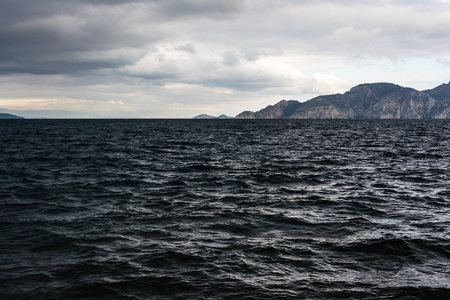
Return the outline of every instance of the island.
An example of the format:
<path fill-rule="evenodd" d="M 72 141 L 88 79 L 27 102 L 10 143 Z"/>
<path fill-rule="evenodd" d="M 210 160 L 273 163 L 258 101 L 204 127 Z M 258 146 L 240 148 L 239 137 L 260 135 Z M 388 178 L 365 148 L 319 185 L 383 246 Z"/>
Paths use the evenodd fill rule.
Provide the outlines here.
<path fill-rule="evenodd" d="M 192 118 L 195 119 L 234 119 L 234 117 L 230 117 L 223 114 L 217 117 L 206 114 L 201 114 Z"/>

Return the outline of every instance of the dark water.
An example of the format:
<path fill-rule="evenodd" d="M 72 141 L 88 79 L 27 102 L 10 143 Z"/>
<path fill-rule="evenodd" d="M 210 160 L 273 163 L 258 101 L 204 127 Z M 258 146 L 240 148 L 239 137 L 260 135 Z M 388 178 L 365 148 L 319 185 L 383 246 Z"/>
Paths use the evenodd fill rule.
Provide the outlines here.
<path fill-rule="evenodd" d="M 450 299 L 450 121 L 217 120 L 5 120 L 0 122 L 0 299 L 349 299 Z"/>

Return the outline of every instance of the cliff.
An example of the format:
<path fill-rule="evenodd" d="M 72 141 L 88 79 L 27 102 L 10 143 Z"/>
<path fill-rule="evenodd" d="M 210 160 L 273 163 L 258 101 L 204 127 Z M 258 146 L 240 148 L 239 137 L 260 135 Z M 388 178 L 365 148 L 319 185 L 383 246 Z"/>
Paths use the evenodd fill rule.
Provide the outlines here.
<path fill-rule="evenodd" d="M 450 118 L 450 83 L 423 92 L 390 83 L 376 83 L 372 84 L 362 84 L 355 87 L 343 94 L 328 95 L 320 96 L 304 102 L 299 102 L 295 100 L 283 100 L 274 105 L 270 105 L 260 111 L 254 112 L 247 111 L 240 114 L 235 118 L 260 119 L 292 118 L 307 119 L 419 119 L 444 118 Z"/>

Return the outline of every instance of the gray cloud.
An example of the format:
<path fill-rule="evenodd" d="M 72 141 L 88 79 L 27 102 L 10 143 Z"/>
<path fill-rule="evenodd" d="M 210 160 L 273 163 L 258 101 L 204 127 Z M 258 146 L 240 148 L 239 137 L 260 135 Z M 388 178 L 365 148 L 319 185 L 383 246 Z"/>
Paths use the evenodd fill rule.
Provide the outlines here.
<path fill-rule="evenodd" d="M 169 31 L 162 29 L 161 19 L 166 20 L 191 17 L 226 18 L 241 11 L 243 7 L 243 0 L 203 1 L 194 0 L 114 1 L 87 0 L 79 1 L 64 1 L 48 0 L 28 2 L 22 1 L 6 1 L 2 0 L 0 12 L 0 73 L 61 74 L 68 74 L 92 71 L 98 69 L 113 69 L 134 63 L 144 55 L 147 47 L 172 35 Z M 178 47 L 178 50 L 195 53 L 192 44 L 187 43 Z M 116 58 L 112 52 L 122 49 L 122 55 Z M 136 49 L 141 49 L 141 55 L 136 55 Z M 124 49 L 131 53 L 124 55 Z"/>
<path fill-rule="evenodd" d="M 229 67 L 236 66 L 239 62 L 239 61 L 235 54 L 231 51 L 229 50 L 227 50 L 223 53 L 222 57 L 223 63 L 227 66 L 231 66 Z"/>
<path fill-rule="evenodd" d="M 62 74 L 68 74 L 107 68 L 116 68 L 134 62 L 142 56 L 144 47 L 166 37 L 163 33 L 155 29 L 136 26 L 131 22 L 134 13 L 128 14 L 126 9 L 137 9 L 131 4 L 121 7 L 98 7 L 81 3 L 76 5 L 60 2 L 48 1 L 48 5 L 34 3 L 16 2 L 1 3 L 6 8 L 1 10 L 0 17 L 3 21 L 0 30 L 0 59 L 1 73 Z M 142 54 L 138 55 L 137 49 L 141 49 Z M 3 17 L 11 13 L 7 18 Z M 15 15 L 16 19 L 11 18 Z"/>
<path fill-rule="evenodd" d="M 157 4 L 156 9 L 158 13 L 170 18 L 177 17 L 205 17 L 222 18 L 227 19 L 234 16 L 239 13 L 244 9 L 244 0 L 216 0 L 212 1 L 194 0 L 165 0 L 163 1 L 158 1 Z"/>
<path fill-rule="evenodd" d="M 179 51 L 183 51 L 194 54 L 198 52 L 197 51 L 194 45 L 190 43 L 186 44 L 180 45 L 174 47 L 174 50 Z"/>

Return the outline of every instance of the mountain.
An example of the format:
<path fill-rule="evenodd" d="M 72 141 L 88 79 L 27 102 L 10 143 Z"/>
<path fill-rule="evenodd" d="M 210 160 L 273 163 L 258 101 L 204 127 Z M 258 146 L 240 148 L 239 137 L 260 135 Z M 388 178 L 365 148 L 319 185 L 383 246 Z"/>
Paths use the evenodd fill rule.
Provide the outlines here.
<path fill-rule="evenodd" d="M 192 118 L 195 119 L 235 119 L 232 117 L 230 117 L 223 114 L 217 117 L 205 114 L 201 114 Z"/>
<path fill-rule="evenodd" d="M 283 100 L 274 105 L 270 105 L 263 109 L 257 112 L 245 111 L 236 116 L 236 118 L 245 119 L 276 119 L 280 118 L 309 119 L 418 119 L 445 118 L 450 118 L 450 83 L 442 85 L 431 90 L 423 91 L 419 91 L 390 83 L 374 83 L 372 84 L 362 84 L 352 88 L 351 90 L 343 94 L 325 95 L 314 98 L 305 102 L 301 102 L 294 100 Z"/>
<path fill-rule="evenodd" d="M 0 119 L 24 119 L 24 118 L 19 116 L 7 113 L 0 113 Z"/>

